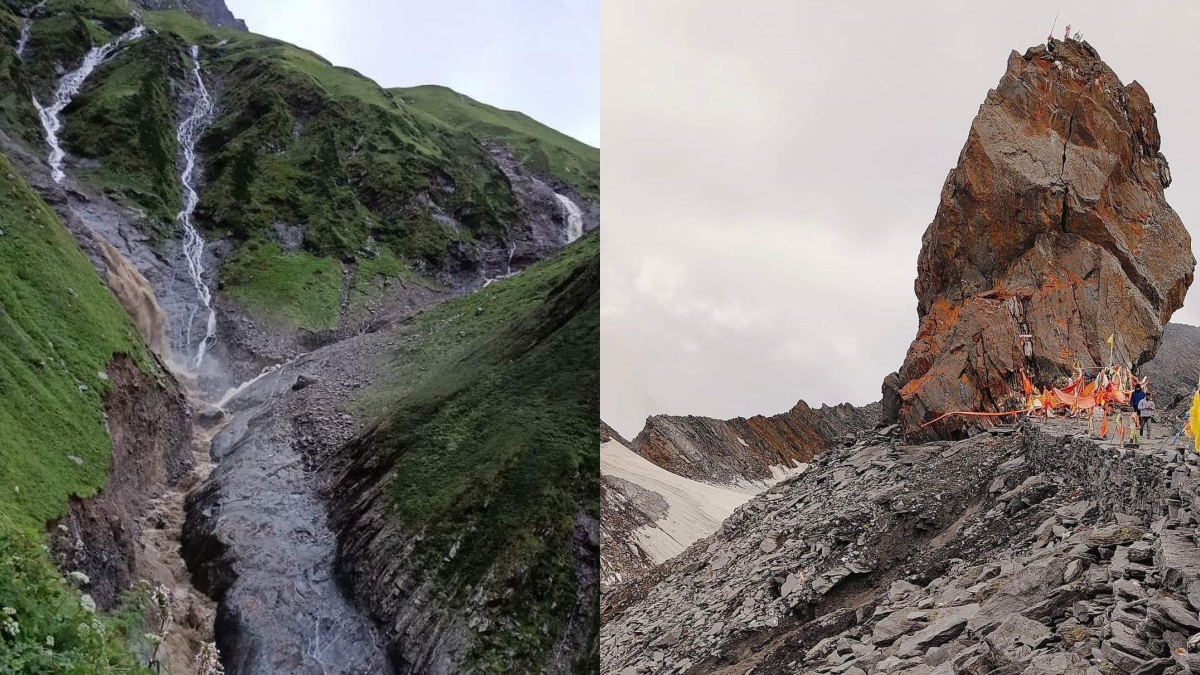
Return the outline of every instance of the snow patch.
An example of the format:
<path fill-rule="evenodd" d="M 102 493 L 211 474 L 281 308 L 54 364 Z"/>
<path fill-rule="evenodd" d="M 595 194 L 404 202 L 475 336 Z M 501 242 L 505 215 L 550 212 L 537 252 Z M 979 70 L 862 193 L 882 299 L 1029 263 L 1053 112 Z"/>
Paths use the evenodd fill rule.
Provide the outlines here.
<path fill-rule="evenodd" d="M 679 476 L 660 467 L 631 451 L 614 438 L 601 444 L 601 473 L 623 479 L 663 496 L 668 505 L 668 515 L 651 526 L 643 526 L 634 532 L 635 542 L 657 563 L 661 563 L 679 554 L 692 543 L 714 532 L 735 509 L 753 497 L 752 493 L 709 485 Z"/>

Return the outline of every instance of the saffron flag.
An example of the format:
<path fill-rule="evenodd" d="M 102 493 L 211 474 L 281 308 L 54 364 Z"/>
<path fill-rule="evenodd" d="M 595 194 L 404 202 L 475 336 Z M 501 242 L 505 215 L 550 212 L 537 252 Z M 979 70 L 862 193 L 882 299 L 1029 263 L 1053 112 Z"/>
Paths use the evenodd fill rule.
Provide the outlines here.
<path fill-rule="evenodd" d="M 1193 402 L 1189 414 L 1189 418 L 1187 424 L 1190 434 L 1194 441 L 1196 451 L 1200 453 L 1200 392 L 1194 393 Z"/>

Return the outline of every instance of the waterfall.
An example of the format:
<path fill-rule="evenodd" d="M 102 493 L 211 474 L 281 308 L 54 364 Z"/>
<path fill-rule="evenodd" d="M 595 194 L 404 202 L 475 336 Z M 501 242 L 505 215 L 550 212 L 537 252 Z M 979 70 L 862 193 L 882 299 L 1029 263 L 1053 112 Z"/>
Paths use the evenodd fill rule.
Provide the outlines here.
<path fill-rule="evenodd" d="M 171 363 L 171 355 L 166 335 L 167 320 L 146 278 L 131 265 L 103 236 L 93 233 L 93 238 L 98 246 L 104 261 L 107 273 L 106 281 L 113 294 L 128 312 L 139 332 L 151 350 L 167 363 Z"/>
<path fill-rule="evenodd" d="M 23 18 L 21 25 L 21 31 L 16 46 L 16 55 L 20 60 L 24 60 L 24 52 L 30 36 L 32 21 L 28 18 Z"/>
<path fill-rule="evenodd" d="M 582 235 L 582 217 L 581 212 L 577 205 L 567 197 L 561 194 L 555 193 L 555 196 L 559 201 L 564 210 L 567 221 L 567 227 L 565 231 L 566 242 L 569 244 L 579 239 Z"/>
<path fill-rule="evenodd" d="M 24 60 L 24 53 L 31 33 L 32 23 L 32 14 L 45 6 L 47 0 L 42 0 L 25 12 L 24 16 L 21 23 L 21 29 L 16 46 L 16 54 L 19 60 Z"/>
<path fill-rule="evenodd" d="M 509 242 L 507 249 L 506 275 L 512 275 L 511 265 L 512 259 L 515 253 L 517 246 L 514 242 Z"/>
<path fill-rule="evenodd" d="M 192 61 L 192 76 L 194 81 L 193 104 L 191 112 L 180 124 L 177 131 L 177 139 L 183 153 L 184 165 L 180 180 L 184 195 L 183 208 L 176 217 L 183 230 L 183 250 L 187 263 L 188 271 L 200 303 L 194 307 L 188 319 L 184 349 L 190 351 L 192 342 L 192 330 L 197 314 L 203 309 L 206 313 L 204 335 L 195 347 L 195 353 L 189 362 L 189 370 L 197 370 L 200 366 L 206 351 L 216 332 L 216 316 L 211 304 L 211 292 L 203 279 L 203 260 L 205 241 L 193 225 L 192 216 L 199 200 L 198 194 L 193 183 L 196 169 L 196 143 L 204 126 L 213 112 L 213 101 L 205 86 L 201 73 L 198 46 L 193 45 L 190 50 Z"/>
<path fill-rule="evenodd" d="M 144 33 L 145 29 L 142 25 L 138 25 L 111 42 L 92 49 L 85 55 L 83 62 L 77 69 L 63 76 L 60 80 L 54 94 L 54 101 L 47 107 L 43 107 L 34 95 L 33 104 L 37 110 L 46 134 L 46 142 L 50 150 L 48 158 L 53 180 L 60 184 L 66 176 L 62 168 L 64 153 L 59 142 L 58 135 L 62 125 L 61 114 L 81 88 L 85 81 L 97 67 L 107 59 L 117 47 L 126 42 L 137 39 Z"/>

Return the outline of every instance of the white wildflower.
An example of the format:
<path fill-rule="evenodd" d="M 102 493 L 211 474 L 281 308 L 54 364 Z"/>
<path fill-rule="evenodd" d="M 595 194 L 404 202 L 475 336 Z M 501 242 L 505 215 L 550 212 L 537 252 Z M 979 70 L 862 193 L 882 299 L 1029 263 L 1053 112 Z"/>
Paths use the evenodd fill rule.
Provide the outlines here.
<path fill-rule="evenodd" d="M 162 626 L 164 629 L 172 620 L 172 595 L 169 589 L 164 585 L 160 584 L 151 594 L 151 600 L 158 608 Z"/>
<path fill-rule="evenodd" d="M 20 631 L 18 622 L 11 617 L 5 617 L 0 623 L 0 632 L 5 633 L 14 638 L 18 635 Z"/>
<path fill-rule="evenodd" d="M 92 597 L 87 594 L 83 594 L 80 598 L 80 605 L 83 610 L 94 614 L 96 610 L 96 604 Z"/>
<path fill-rule="evenodd" d="M 214 643 L 201 643 L 201 647 L 195 658 L 195 662 L 197 666 L 198 675 L 224 675 L 224 671 L 219 659 L 219 653 Z"/>
<path fill-rule="evenodd" d="M 54 637 L 51 635 L 47 635 L 45 642 L 46 647 L 53 648 L 55 645 Z"/>
<path fill-rule="evenodd" d="M 70 579 L 81 585 L 86 585 L 90 584 L 90 578 L 84 573 L 80 571 L 72 571 L 66 576 Z"/>

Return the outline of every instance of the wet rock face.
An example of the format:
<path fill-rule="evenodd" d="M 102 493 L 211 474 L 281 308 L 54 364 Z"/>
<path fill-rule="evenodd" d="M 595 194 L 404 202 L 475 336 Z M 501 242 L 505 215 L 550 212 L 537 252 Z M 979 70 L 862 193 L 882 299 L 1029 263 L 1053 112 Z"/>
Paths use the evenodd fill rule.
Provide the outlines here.
<path fill-rule="evenodd" d="M 681 417 L 661 415 L 649 417 L 645 429 L 634 438 L 631 449 L 651 462 L 680 476 L 715 485 L 764 488 L 779 477 L 778 468 L 791 468 L 806 462 L 850 434 L 874 426 L 878 415 L 875 405 L 859 408 L 846 404 L 814 410 L 801 401 L 788 412 L 770 417 L 760 416 L 722 420 L 691 416 Z"/>
<path fill-rule="evenodd" d="M 599 226 L 599 203 L 582 197 L 572 189 L 555 181 L 547 181 L 531 172 L 506 145 L 494 142 L 485 145 L 508 180 L 520 209 L 519 219 L 511 226 L 507 237 L 516 245 L 512 259 L 512 269 L 517 270 L 544 258 L 566 245 L 567 216 L 562 205 L 555 196 L 556 192 L 565 195 L 580 208 L 585 234 Z M 504 273 L 507 267 L 507 250 L 496 250 L 485 253 L 485 268 Z"/>
<path fill-rule="evenodd" d="M 188 496 L 181 549 L 196 587 L 218 603 L 214 636 L 228 675 L 388 675 L 392 672 L 369 619 L 348 600 L 334 577 L 335 537 L 328 525 L 325 501 L 317 490 L 315 448 L 340 445 L 353 435 L 362 421 L 337 407 L 373 373 L 385 339 L 379 334 L 359 336 L 296 360 L 252 383 L 225 404 L 227 424 L 212 441 L 212 456 L 218 463 L 206 483 Z M 297 390 L 296 382 L 308 382 Z"/>
<path fill-rule="evenodd" d="M 1195 268 L 1188 233 L 1163 196 L 1170 178 L 1149 96 L 1137 82 L 1125 86 L 1086 42 L 1055 42 L 1009 57 L 1007 72 L 979 109 L 957 165 L 944 183 L 937 215 L 923 237 L 916 283 L 920 328 L 901 369 L 884 382 L 885 421 L 901 421 L 909 438 L 951 437 L 980 421 L 956 416 L 923 431 L 918 425 L 946 411 L 999 411 L 1018 387 L 1021 366 L 1046 385 L 1076 365 L 1090 366 L 1108 362 L 1107 338 L 1114 332 L 1116 361 L 1139 365 L 1154 356 L 1166 322 L 1181 305 Z"/>

